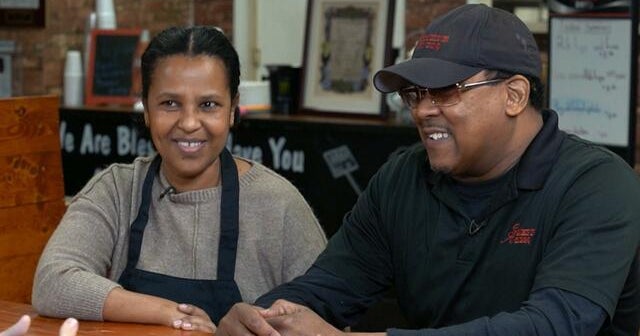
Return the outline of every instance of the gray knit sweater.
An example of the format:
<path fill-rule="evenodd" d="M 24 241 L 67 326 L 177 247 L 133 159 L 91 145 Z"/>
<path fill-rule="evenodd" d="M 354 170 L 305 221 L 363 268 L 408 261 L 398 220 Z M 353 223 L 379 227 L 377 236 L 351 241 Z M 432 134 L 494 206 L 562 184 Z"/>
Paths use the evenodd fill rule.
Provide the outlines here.
<path fill-rule="evenodd" d="M 45 248 L 36 271 L 31 303 L 40 314 L 58 317 L 73 317 L 91 320 L 101 320 L 103 305 L 109 291 L 118 286 L 116 281 L 126 266 L 130 227 L 137 214 L 141 199 L 142 182 L 151 162 L 151 158 L 138 158 L 131 164 L 115 164 L 95 176 L 74 198 L 58 227 Z M 244 301 L 251 302 L 272 288 L 305 272 L 326 244 L 326 238 L 311 209 L 296 188 L 285 179 L 257 162 L 251 162 L 251 169 L 240 176 L 239 233 L 235 278 Z M 153 185 L 153 200 L 149 212 L 149 223 L 145 229 L 138 269 L 179 277 L 195 279 L 216 279 L 219 227 L 220 187 L 159 196 L 170 185 L 161 173 Z"/>

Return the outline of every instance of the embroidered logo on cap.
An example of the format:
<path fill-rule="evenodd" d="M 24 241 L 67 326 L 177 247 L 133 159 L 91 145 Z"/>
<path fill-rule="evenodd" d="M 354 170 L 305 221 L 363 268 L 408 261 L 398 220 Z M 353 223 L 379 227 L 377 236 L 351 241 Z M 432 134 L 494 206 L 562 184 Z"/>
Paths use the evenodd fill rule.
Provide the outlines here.
<path fill-rule="evenodd" d="M 533 238 L 535 236 L 536 230 L 535 228 L 521 228 L 521 223 L 515 223 L 507 234 L 506 238 L 499 243 L 504 244 L 504 243 L 515 244 L 525 244 L 530 245 Z"/>
<path fill-rule="evenodd" d="M 430 49 L 436 51 L 440 49 L 443 43 L 447 43 L 449 40 L 449 35 L 433 34 L 423 34 L 417 42 L 416 49 Z"/>

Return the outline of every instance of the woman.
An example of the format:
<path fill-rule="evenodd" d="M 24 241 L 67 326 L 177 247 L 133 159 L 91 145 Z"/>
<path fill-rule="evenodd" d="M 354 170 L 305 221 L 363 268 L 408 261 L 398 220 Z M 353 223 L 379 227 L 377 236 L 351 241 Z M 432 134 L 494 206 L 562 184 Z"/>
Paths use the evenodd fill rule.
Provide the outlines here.
<path fill-rule="evenodd" d="M 258 163 L 232 157 L 225 144 L 238 102 L 239 64 L 237 53 L 224 35 L 214 27 L 168 28 L 152 40 L 142 57 L 142 95 L 144 106 L 144 119 L 158 153 L 154 158 L 137 158 L 133 164 L 116 164 L 94 177 L 74 199 L 43 253 L 36 272 L 32 302 L 40 314 L 59 317 L 73 316 L 82 319 L 162 324 L 188 330 L 215 331 L 215 324 L 234 303 L 242 300 L 251 302 L 270 289 L 303 273 L 315 259 L 326 243 L 326 239 L 310 208 L 294 187 L 282 177 Z"/>

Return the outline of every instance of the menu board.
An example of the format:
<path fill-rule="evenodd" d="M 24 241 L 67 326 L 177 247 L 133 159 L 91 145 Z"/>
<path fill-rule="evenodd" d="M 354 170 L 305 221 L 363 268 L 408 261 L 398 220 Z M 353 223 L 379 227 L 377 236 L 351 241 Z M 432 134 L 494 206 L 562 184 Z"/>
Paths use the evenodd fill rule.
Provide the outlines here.
<path fill-rule="evenodd" d="M 635 74 L 632 73 L 632 18 L 572 17 L 552 17 L 550 23 L 549 99 L 550 107 L 559 114 L 559 128 L 599 144 L 621 147 L 633 146 L 630 141 L 631 114 L 635 112 L 635 106 L 631 106 L 631 89 Z"/>
<path fill-rule="evenodd" d="M 137 98 L 131 93 L 132 79 L 132 65 L 135 53 L 138 46 L 140 35 L 140 29 L 116 29 L 112 30 L 92 30 L 92 43 L 90 52 L 89 71 L 86 84 L 87 95 L 86 100 L 87 105 L 112 104 L 121 104 L 132 105 Z"/>

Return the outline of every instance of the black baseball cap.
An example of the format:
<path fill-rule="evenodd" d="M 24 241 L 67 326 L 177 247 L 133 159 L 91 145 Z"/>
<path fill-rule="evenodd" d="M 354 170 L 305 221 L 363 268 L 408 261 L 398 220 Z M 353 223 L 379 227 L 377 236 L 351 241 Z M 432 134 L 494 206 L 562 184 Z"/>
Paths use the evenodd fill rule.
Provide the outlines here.
<path fill-rule="evenodd" d="M 439 88 L 449 86 L 468 78 L 484 69 L 497 70 L 541 78 L 541 62 L 538 48 L 531 32 L 521 20 L 509 12 L 481 4 L 469 4 L 458 7 L 433 21 L 427 28 L 417 42 L 411 59 L 382 69 L 375 74 L 373 80 L 375 88 L 384 93 L 393 92 L 408 86 L 413 85 L 429 88 Z"/>

